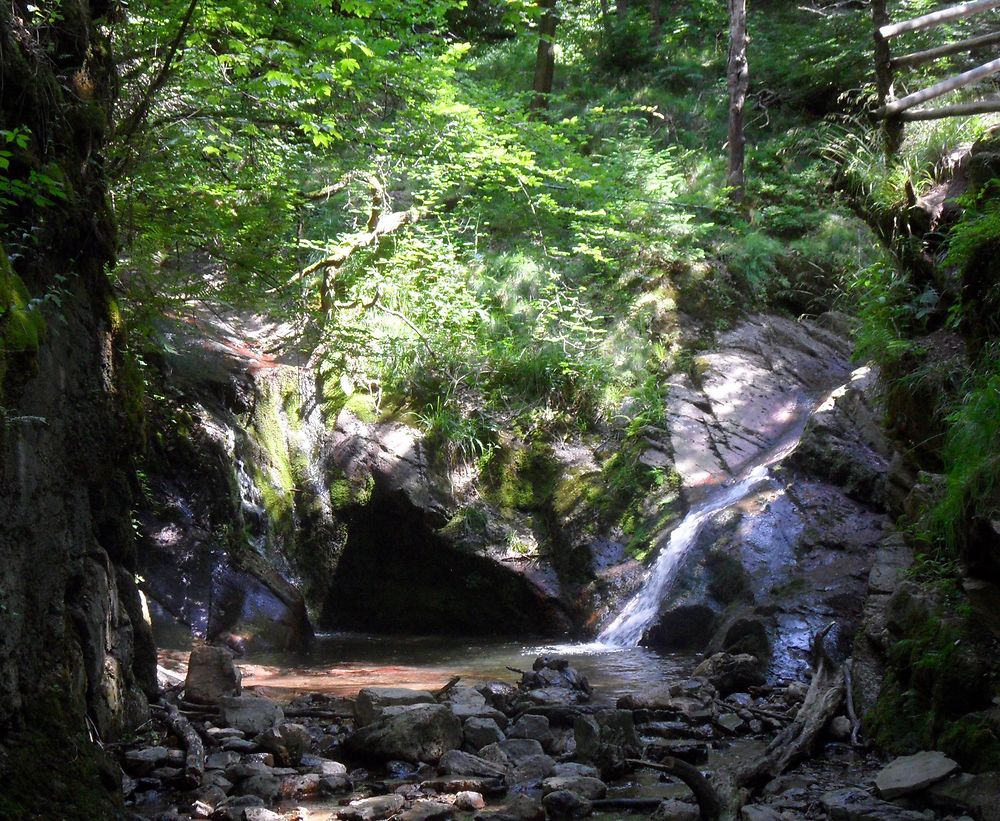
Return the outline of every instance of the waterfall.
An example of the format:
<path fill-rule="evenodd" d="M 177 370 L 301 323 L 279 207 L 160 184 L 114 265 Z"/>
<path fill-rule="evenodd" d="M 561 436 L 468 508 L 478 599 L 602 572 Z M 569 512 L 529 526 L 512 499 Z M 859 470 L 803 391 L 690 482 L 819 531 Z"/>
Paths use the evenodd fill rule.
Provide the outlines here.
<path fill-rule="evenodd" d="M 713 489 L 703 501 L 691 508 L 680 524 L 671 531 L 666 543 L 662 545 L 656 560 L 648 572 L 638 592 L 606 626 L 597 637 L 597 643 L 619 647 L 630 647 L 638 644 L 644 632 L 656 619 L 660 604 L 674 576 L 674 572 L 681 560 L 695 542 L 704 525 L 716 514 L 742 501 L 762 483 L 770 478 L 769 467 L 785 458 L 797 446 L 809 414 L 805 413 L 789 425 L 779 442 L 731 482 Z"/>

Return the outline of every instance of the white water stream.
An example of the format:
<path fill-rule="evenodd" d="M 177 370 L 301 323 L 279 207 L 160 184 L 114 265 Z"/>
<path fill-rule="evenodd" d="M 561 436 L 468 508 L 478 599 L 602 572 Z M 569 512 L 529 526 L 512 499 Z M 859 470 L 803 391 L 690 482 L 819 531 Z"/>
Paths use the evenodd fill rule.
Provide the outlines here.
<path fill-rule="evenodd" d="M 770 477 L 769 467 L 783 459 L 795 449 L 803 432 L 808 414 L 804 415 L 791 425 L 780 441 L 733 480 L 712 490 L 705 499 L 691 508 L 679 525 L 671 531 L 666 543 L 661 546 L 657 558 L 647 574 L 638 592 L 605 627 L 596 639 L 597 645 L 617 647 L 634 647 L 638 644 L 644 632 L 656 619 L 662 599 L 674 577 L 674 572 L 682 559 L 695 542 L 704 525 L 716 514 L 740 502 Z"/>

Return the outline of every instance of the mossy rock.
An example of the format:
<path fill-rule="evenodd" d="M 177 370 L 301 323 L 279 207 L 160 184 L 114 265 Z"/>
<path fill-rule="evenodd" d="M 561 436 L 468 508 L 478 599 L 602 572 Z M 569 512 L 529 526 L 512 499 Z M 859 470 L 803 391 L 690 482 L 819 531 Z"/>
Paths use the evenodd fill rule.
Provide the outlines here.
<path fill-rule="evenodd" d="M 505 448 L 491 459 L 484 477 L 487 485 L 489 496 L 503 509 L 529 512 L 542 510 L 552 502 L 561 468 L 550 444 L 536 441 L 521 447 Z"/>
<path fill-rule="evenodd" d="M 750 576 L 738 558 L 724 551 L 716 550 L 707 554 L 703 562 L 708 572 L 708 591 L 716 599 L 726 605 L 739 601 L 753 601 L 753 594 Z"/>

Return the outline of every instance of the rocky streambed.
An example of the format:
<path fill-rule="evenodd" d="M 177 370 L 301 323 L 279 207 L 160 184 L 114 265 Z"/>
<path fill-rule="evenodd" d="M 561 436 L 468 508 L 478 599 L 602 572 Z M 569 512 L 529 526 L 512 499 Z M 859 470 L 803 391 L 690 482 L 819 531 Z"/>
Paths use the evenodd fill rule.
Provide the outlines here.
<path fill-rule="evenodd" d="M 751 821 L 804 818 L 871 819 L 997 818 L 990 778 L 970 775 L 940 753 L 927 752 L 884 765 L 862 745 L 851 741 L 852 721 L 844 714 L 835 715 L 815 741 L 817 756 L 788 773 L 734 792 L 737 774 L 760 757 L 770 742 L 810 712 L 811 685 L 799 680 L 762 684 L 753 665 L 737 656 L 713 655 L 691 674 L 607 702 L 566 659 L 540 655 L 527 671 L 511 672 L 507 680 L 467 681 L 456 678 L 434 691 L 389 687 L 364 688 L 352 698 L 309 692 L 282 703 L 242 687 L 240 672 L 227 648 L 204 646 L 194 649 L 185 682 L 168 688 L 144 742 L 120 750 L 130 817 L 146 819 L 212 818 L 234 821 L 428 819 L 555 819 L 640 817 L 675 821 L 738 816 Z"/>

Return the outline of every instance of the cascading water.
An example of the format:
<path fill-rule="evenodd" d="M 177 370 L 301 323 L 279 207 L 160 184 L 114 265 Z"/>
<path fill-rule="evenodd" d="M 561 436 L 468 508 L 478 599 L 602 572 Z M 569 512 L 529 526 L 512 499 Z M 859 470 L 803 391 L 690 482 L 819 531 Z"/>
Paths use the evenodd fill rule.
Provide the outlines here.
<path fill-rule="evenodd" d="M 656 617 L 660 602 L 679 562 L 694 542 L 705 523 L 717 513 L 739 502 L 768 477 L 768 465 L 759 465 L 734 484 L 720 488 L 700 504 L 691 509 L 680 524 L 670 534 L 666 544 L 661 549 L 640 590 L 598 636 L 598 642 L 621 647 L 628 647 L 637 645 L 644 631 Z"/>
<path fill-rule="evenodd" d="M 596 640 L 598 646 L 632 647 L 638 644 L 644 632 L 656 619 L 661 601 L 681 560 L 694 543 L 704 525 L 716 514 L 742 501 L 763 482 L 769 479 L 769 467 L 789 455 L 797 446 L 809 415 L 805 413 L 791 423 L 779 442 L 731 483 L 717 488 L 689 511 L 681 523 L 671 531 L 665 545 L 661 543 L 659 554 L 638 592 L 599 634 Z"/>

